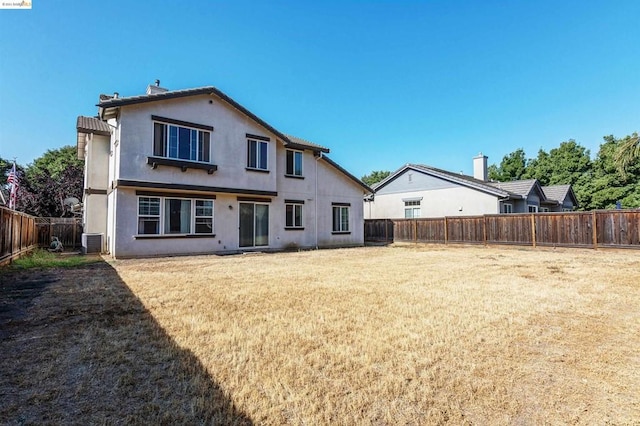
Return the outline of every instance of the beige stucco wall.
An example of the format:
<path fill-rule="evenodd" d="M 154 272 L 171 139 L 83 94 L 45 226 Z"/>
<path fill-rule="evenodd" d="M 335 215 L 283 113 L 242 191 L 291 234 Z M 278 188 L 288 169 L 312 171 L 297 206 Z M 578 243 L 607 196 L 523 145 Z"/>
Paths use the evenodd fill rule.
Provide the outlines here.
<path fill-rule="evenodd" d="M 364 245 L 362 200 L 364 191 L 362 187 L 322 159 L 317 160 L 312 151 L 303 151 L 303 179 L 285 177 L 286 163 L 286 148 L 275 136 L 248 118 L 215 97 L 205 95 L 123 107 L 111 143 L 111 180 L 124 180 L 205 186 L 223 188 L 214 193 L 214 237 L 137 238 L 138 214 L 138 199 L 135 188 L 117 187 L 109 194 L 106 217 L 109 252 L 116 257 L 157 256 L 165 255 L 228 252 L 239 250 L 239 197 L 259 197 L 250 191 L 275 191 L 278 195 L 269 197 L 269 245 L 255 250 L 277 250 L 297 247 L 304 248 Z M 219 169 L 209 176 L 206 171 L 190 169 L 184 172 L 175 167 L 159 166 L 155 169 L 146 164 L 148 156 L 153 156 L 153 122 L 150 115 L 155 115 L 214 127 L 211 137 L 211 160 Z M 247 133 L 270 137 L 268 157 L 269 173 L 246 171 Z M 337 235 L 332 233 L 332 202 L 350 203 L 350 233 Z M 286 199 L 303 200 L 303 230 L 285 230 L 285 203 Z M 243 194 L 225 192 L 224 188 L 240 189 L 248 192 Z M 191 198 L 198 198 L 198 192 L 191 191 Z"/>
<path fill-rule="evenodd" d="M 389 218 L 404 218 L 405 205 L 403 199 L 422 197 L 421 204 L 421 217 L 467 216 L 499 213 L 499 202 L 497 197 L 489 194 L 461 186 L 431 190 L 420 190 L 401 193 L 381 194 L 375 194 L 375 202 L 364 202 L 365 215 L 366 219 Z"/>
<path fill-rule="evenodd" d="M 121 151 L 127 154 L 121 156 L 118 175 L 119 179 L 221 187 L 275 191 L 278 168 L 275 159 L 277 142 L 276 137 L 249 119 L 214 96 L 203 95 L 193 97 L 146 103 L 123 107 L 121 111 L 121 130 L 120 137 Z M 211 134 L 211 162 L 218 166 L 218 170 L 210 175 L 204 170 L 196 170 L 190 169 L 183 173 L 179 168 L 163 166 L 153 169 L 147 164 L 147 157 L 153 156 L 153 122 L 150 115 L 159 116 L 213 127 Z M 247 133 L 271 138 L 268 147 L 268 173 L 246 171 L 247 145 Z"/>

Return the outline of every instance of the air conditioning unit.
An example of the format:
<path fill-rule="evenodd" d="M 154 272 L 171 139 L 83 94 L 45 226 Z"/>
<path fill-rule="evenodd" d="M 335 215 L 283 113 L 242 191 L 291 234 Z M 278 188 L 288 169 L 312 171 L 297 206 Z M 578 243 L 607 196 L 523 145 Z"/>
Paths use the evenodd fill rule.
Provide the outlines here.
<path fill-rule="evenodd" d="M 103 249 L 103 233 L 82 233 L 82 245 L 83 253 L 102 253 Z"/>

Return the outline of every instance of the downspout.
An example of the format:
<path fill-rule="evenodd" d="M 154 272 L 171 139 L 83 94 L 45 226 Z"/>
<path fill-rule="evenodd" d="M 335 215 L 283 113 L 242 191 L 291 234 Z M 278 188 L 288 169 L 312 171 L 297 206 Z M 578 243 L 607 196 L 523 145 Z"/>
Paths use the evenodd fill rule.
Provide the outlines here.
<path fill-rule="evenodd" d="M 315 180 L 315 249 L 317 250 L 319 249 L 318 240 L 318 162 L 322 157 L 322 151 L 319 151 L 319 155 L 316 157 Z"/>

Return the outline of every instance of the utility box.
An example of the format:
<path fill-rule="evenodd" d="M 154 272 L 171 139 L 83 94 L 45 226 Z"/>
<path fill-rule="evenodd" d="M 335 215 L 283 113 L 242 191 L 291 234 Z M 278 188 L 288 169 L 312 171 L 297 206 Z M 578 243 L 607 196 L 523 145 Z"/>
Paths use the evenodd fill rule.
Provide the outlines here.
<path fill-rule="evenodd" d="M 103 253 L 103 239 L 104 234 L 100 233 L 82 233 L 82 250 L 84 254 L 93 253 Z"/>

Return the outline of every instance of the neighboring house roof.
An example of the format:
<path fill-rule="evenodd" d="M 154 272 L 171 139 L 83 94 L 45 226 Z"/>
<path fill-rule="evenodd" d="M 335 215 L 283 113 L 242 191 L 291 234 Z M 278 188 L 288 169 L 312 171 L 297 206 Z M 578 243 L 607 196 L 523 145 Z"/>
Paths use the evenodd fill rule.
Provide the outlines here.
<path fill-rule="evenodd" d="M 415 164 L 407 164 L 391 174 L 384 180 L 373 186 L 374 193 L 392 181 L 406 170 L 411 169 L 451 182 L 500 197 L 508 197 L 513 195 L 505 190 L 495 187 L 484 181 L 463 174 L 459 174 L 425 165 Z"/>
<path fill-rule="evenodd" d="M 87 133 L 92 133 L 102 135 L 109 136 L 111 132 L 110 126 L 105 122 L 95 117 L 91 117 L 79 116 L 77 119 L 77 123 L 76 127 L 78 132 Z"/>
<path fill-rule="evenodd" d="M 572 203 L 576 206 L 579 204 L 576 197 L 571 185 L 566 184 L 564 185 L 555 185 L 543 186 L 542 189 L 546 195 L 547 199 L 557 201 L 559 204 L 563 204 L 564 200 L 568 197 L 572 198 Z"/>
<path fill-rule="evenodd" d="M 289 145 L 295 147 L 328 153 L 329 149 L 320 145 L 298 138 L 285 135 L 261 119 L 231 98 L 213 86 L 205 86 L 199 88 L 176 90 L 150 94 L 126 97 L 110 97 L 106 95 L 100 95 L 100 100 L 97 105 L 100 110 L 100 116 L 103 116 L 104 110 L 128 105 L 172 99 L 191 96 L 206 95 L 214 95 L 221 99 L 281 139 L 285 146 Z"/>
<path fill-rule="evenodd" d="M 530 179 L 526 180 L 520 180 L 505 182 L 487 182 L 491 185 L 504 190 L 512 194 L 516 194 L 523 198 L 527 198 L 534 190 L 538 192 L 541 198 L 540 199 L 541 202 L 546 202 L 547 200 L 546 194 L 544 192 L 537 179 Z"/>

